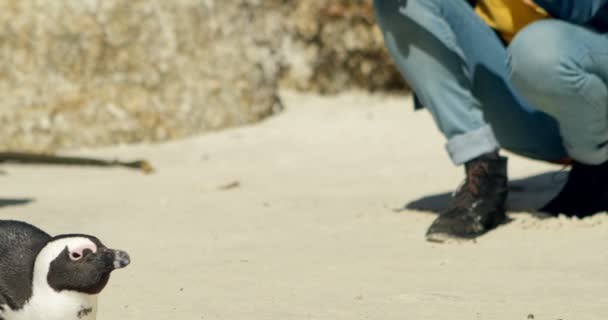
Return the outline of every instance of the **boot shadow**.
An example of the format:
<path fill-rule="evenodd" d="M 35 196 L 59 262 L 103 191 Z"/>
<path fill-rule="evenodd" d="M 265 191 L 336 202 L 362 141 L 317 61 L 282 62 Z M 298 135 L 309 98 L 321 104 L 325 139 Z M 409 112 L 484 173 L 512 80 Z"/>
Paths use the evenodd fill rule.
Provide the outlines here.
<path fill-rule="evenodd" d="M 562 188 L 567 178 L 568 171 L 552 171 L 520 179 L 513 180 L 509 182 L 509 194 L 506 204 L 507 211 L 512 212 L 523 212 L 543 217 L 547 216 L 537 211 L 541 208 L 557 195 Z M 452 196 L 452 192 L 446 192 L 421 197 L 406 204 L 396 212 L 411 211 L 415 211 L 428 212 L 438 214 L 446 209 Z"/>

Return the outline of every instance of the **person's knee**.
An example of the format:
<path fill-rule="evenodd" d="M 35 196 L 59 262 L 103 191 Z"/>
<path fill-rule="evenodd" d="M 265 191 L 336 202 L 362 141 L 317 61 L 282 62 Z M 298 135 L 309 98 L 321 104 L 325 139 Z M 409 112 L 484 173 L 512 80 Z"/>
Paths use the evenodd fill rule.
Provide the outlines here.
<path fill-rule="evenodd" d="M 518 33 L 509 46 L 508 51 L 509 60 L 508 63 L 511 76 L 516 76 L 513 80 L 531 80 L 539 76 L 547 76 L 557 71 L 559 66 L 564 63 L 565 55 L 563 48 L 566 44 L 566 40 L 563 36 L 559 34 L 559 24 L 554 21 L 548 20 L 534 23 L 525 28 Z"/>
<path fill-rule="evenodd" d="M 565 22 L 553 20 L 543 20 L 529 25 L 518 33 L 509 46 L 508 51 L 508 57 L 509 76 L 512 83 L 524 96 L 528 93 L 546 94 L 547 89 L 554 89 L 568 84 L 568 71 L 576 72 L 577 65 L 575 60 L 571 38 L 567 30 L 568 26 Z"/>

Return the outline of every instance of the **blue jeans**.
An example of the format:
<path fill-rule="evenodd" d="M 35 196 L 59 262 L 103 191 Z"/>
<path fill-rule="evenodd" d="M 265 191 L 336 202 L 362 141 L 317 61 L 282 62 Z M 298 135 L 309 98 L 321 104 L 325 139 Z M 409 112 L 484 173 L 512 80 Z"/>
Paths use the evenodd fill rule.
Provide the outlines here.
<path fill-rule="evenodd" d="M 374 4 L 378 21 L 383 33 L 386 45 L 398 68 L 420 101 L 431 113 L 437 125 L 448 141 L 446 147 L 454 163 L 461 164 L 484 153 L 503 148 L 530 158 L 551 161 L 558 161 L 567 157 L 589 164 L 598 164 L 608 160 L 608 34 L 601 34 L 589 28 L 553 19 L 546 19 L 531 24 L 519 32 L 511 44 L 506 48 L 494 31 L 479 18 L 465 0 L 375 0 Z"/>

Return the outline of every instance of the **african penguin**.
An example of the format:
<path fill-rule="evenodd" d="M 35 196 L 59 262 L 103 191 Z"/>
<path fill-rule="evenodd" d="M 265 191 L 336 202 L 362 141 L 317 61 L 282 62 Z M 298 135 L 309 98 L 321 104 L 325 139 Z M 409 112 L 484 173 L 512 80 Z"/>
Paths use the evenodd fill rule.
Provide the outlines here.
<path fill-rule="evenodd" d="M 25 222 L 0 220 L 0 320 L 95 320 L 97 312 L 97 296 L 103 289 L 107 283 L 113 270 L 125 267 L 130 263 L 129 255 L 125 252 L 106 248 L 96 237 L 78 234 L 64 235 L 52 237 L 43 231 Z"/>

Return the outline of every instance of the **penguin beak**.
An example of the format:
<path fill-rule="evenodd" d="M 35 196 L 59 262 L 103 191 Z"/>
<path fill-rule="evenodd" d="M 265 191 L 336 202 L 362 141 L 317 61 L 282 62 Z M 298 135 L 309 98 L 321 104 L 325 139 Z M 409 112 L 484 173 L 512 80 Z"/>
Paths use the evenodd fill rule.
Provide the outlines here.
<path fill-rule="evenodd" d="M 130 256 L 126 252 L 118 250 L 114 250 L 108 249 L 112 254 L 113 252 L 113 265 L 114 269 L 120 269 L 125 267 L 129 265 L 130 263 Z"/>

